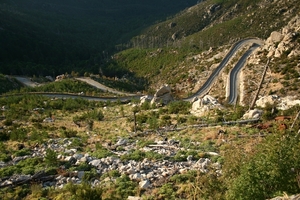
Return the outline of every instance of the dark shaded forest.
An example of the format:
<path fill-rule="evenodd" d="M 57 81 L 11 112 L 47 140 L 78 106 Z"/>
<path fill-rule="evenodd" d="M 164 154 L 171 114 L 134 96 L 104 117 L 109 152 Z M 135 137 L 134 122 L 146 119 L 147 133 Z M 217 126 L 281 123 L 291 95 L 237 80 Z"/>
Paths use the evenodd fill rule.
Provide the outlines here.
<path fill-rule="evenodd" d="M 158 0 L 128 0 L 124 1 L 118 0 L 87 0 L 83 1 L 75 0 L 67 0 L 63 1 L 53 0 L 30 0 L 26 1 L 18 0 L 13 1 L 9 0 L 2 0 L 0 3 L 0 73 L 12 75 L 27 75 L 44 76 L 48 75 L 55 76 L 59 74 L 74 71 L 78 72 L 82 74 L 86 72 L 99 73 L 100 68 L 110 57 L 115 52 L 120 49 L 120 43 L 123 49 L 131 46 L 130 39 L 139 33 L 148 26 L 175 14 L 180 11 L 196 3 L 194 0 L 175 1 L 167 0 L 162 1 Z M 114 74 L 106 70 L 100 69 L 110 76 Z"/>

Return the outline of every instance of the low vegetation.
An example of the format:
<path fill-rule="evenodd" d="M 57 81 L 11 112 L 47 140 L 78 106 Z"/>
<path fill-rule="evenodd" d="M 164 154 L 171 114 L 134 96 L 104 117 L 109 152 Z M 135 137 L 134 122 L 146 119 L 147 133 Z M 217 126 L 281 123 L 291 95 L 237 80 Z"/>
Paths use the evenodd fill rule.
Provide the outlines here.
<path fill-rule="evenodd" d="M 229 124 L 224 122 L 234 122 L 240 120 L 249 107 L 228 105 L 222 101 L 224 109 L 208 110 L 202 118 L 190 115 L 191 103 L 179 99 L 192 93 L 195 85 L 201 83 L 199 78 L 207 77 L 214 66 L 222 59 L 213 55 L 212 51 L 225 53 L 231 44 L 242 38 L 255 37 L 266 39 L 272 31 L 281 29 L 300 8 L 295 0 L 278 2 L 257 0 L 214 0 L 200 1 L 194 6 L 142 30 L 136 24 L 141 23 L 152 24 L 157 18 L 133 17 L 135 13 L 131 13 L 123 19 L 123 11 L 130 12 L 141 12 L 122 4 L 102 1 L 116 9 L 93 13 L 80 13 L 84 16 L 80 21 L 68 20 L 73 15 L 68 6 L 61 6 L 67 16 L 65 19 L 60 12 L 52 16 L 47 12 L 43 12 L 41 20 L 35 16 L 42 11 L 27 7 L 26 3 L 16 0 L 16 6 L 11 3 L 0 3 L 0 21 L 5 23 L 0 28 L 1 40 L 13 41 L 0 49 L 1 73 L 10 74 L 25 74 L 33 76 L 32 80 L 41 85 L 33 88 L 24 87 L 10 76 L 0 75 L 0 173 L 0 182 L 19 175 L 40 175 L 52 178 L 67 177 L 84 170 L 84 174 L 79 183 L 70 182 L 61 187 L 50 186 L 44 187 L 38 179 L 8 186 L 0 184 L 0 199 L 48 200 L 53 199 L 125 199 L 129 196 L 139 196 L 146 200 L 181 199 L 268 199 L 278 196 L 300 194 L 300 137 L 299 133 L 300 121 L 296 119 L 300 111 L 299 105 L 283 111 L 276 109 L 276 104 L 267 104 L 259 121 L 246 124 L 235 123 Z M 76 152 L 102 160 L 119 158 L 124 163 L 136 163 L 142 161 L 178 163 L 183 166 L 186 162 L 207 161 L 213 163 L 203 170 L 173 169 L 175 173 L 152 184 L 152 188 L 144 189 L 127 173 L 120 173 L 116 168 L 103 172 L 87 162 L 77 163 L 70 158 Z M 115 89 L 133 93 L 140 91 L 149 94 L 154 94 L 154 90 L 163 83 L 171 85 L 176 100 L 166 105 L 152 104 L 146 101 L 142 104 L 134 98 L 129 104 L 120 101 L 90 101 L 83 99 L 80 95 L 99 96 L 112 96 L 106 92 L 99 90 L 73 78 L 79 76 L 86 76 Z M 282 88 L 266 91 L 270 94 L 296 94 L 299 90 L 299 56 L 288 57 L 289 51 L 285 51 L 281 57 L 272 59 L 270 66 L 271 72 L 277 75 L 270 83 L 282 84 Z M 40 93 L 67 93 L 76 94 L 78 98 L 48 98 Z M 64 72 L 69 78 L 53 82 L 45 79 L 44 74 L 55 76 Z M 171 152 L 148 151 L 149 147 L 169 147 L 173 144 Z M 9 24 L 14 24 L 13 33 L 23 33 L 24 26 L 29 31 L 20 38 L 8 31 Z M 121 23 L 130 18 L 130 27 L 123 23 L 117 25 L 116 18 L 111 18 L 117 9 L 117 17 L 122 18 Z M 153 1 L 144 5 L 146 15 L 152 14 Z M 58 10 L 59 3 L 49 7 L 38 3 L 37 8 Z M 163 2 L 168 13 L 173 13 L 171 8 L 172 2 Z M 288 116 L 289 120 L 275 121 L 274 118 L 279 115 Z M 40 34 L 32 41 L 31 29 Z M 260 73 L 256 66 L 251 66 L 255 75 Z M 99 34 L 110 27 L 114 34 L 105 31 L 100 38 Z M 295 34 L 293 43 L 299 42 L 299 34 Z M 77 25 L 87 23 L 84 29 L 79 30 Z M 265 61 L 267 52 L 263 50 L 261 59 Z M 83 3 L 70 2 L 76 8 Z M 219 100 L 226 100 L 221 94 L 217 93 Z M 42 23 L 46 18 L 52 26 Z M 85 19 L 96 19 L 88 15 L 98 16 L 96 21 Z M 109 17 L 99 16 L 99 14 L 108 13 Z M 132 145 L 130 150 L 122 142 Z M 228 75 L 230 67 L 227 67 L 224 72 Z M 238 61 L 236 56 L 230 64 Z M 220 79 L 216 82 L 221 84 L 225 81 Z M 94 33 L 95 23 L 99 24 Z M 44 150 L 42 154 L 38 154 L 40 149 Z M 83 34 L 84 30 L 90 34 Z M 106 19 L 109 25 L 105 26 Z"/>
<path fill-rule="evenodd" d="M 15 165 L 7 166 L 0 169 L 0 177 L 7 177 L 16 174 L 32 175 L 44 169 L 47 175 L 56 175 L 61 165 L 70 171 L 79 170 L 86 171 L 84 182 L 80 184 L 69 184 L 61 189 L 50 188 L 46 189 L 37 184 L 24 185 L 13 188 L 1 188 L 2 199 L 20 198 L 29 199 L 47 199 L 52 198 L 61 199 L 72 196 L 76 199 L 112 198 L 121 200 L 130 196 L 140 195 L 147 199 L 175 199 L 179 198 L 192 199 L 196 196 L 203 199 L 264 199 L 273 197 L 284 193 L 293 194 L 300 192 L 298 171 L 300 158 L 297 151 L 300 147 L 299 135 L 297 131 L 300 125 L 298 121 L 291 130 L 278 131 L 276 123 L 266 131 L 258 129 L 249 125 L 197 128 L 189 125 L 214 122 L 218 119 L 218 115 L 211 115 L 210 119 L 191 120 L 188 112 L 191 104 L 184 102 L 174 102 L 164 107 L 154 108 L 142 104 L 136 111 L 138 129 L 136 135 L 131 135 L 132 130 L 125 131 L 129 127 L 133 127 L 133 111 L 131 106 L 126 104 L 93 102 L 79 99 L 55 100 L 40 96 L 30 95 L 22 95 L 24 96 L 0 98 L 2 120 L 1 139 L 0 147 L 1 151 L 0 158 L 2 162 L 8 162 L 17 157 L 30 155 L 34 144 L 42 145 L 50 139 L 60 138 L 70 138 L 74 147 L 99 159 L 117 155 L 102 145 L 107 142 L 116 143 L 118 135 L 137 142 L 137 146 L 141 148 L 154 143 L 155 131 L 160 131 L 164 127 L 169 127 L 176 125 L 185 129 L 163 133 L 164 137 L 178 139 L 183 149 L 173 156 L 162 155 L 154 152 L 145 152 L 140 149 L 133 150 L 120 157 L 123 162 L 131 160 L 140 161 L 146 158 L 153 161 L 170 160 L 178 162 L 185 161 L 191 154 L 193 159 L 208 158 L 222 165 L 222 176 L 218 175 L 212 172 L 188 171 L 186 173 L 173 175 L 169 180 L 158 188 L 153 190 L 141 190 L 137 182 L 130 180 L 127 175 L 112 171 L 101 178 L 109 177 L 114 180 L 108 184 L 90 187 L 88 182 L 98 175 L 95 168 L 87 164 L 83 164 L 76 166 L 57 158 L 58 152 L 48 149 L 44 158 L 29 158 L 19 162 Z M 295 107 L 283 113 L 295 116 L 299 110 Z M 226 132 L 223 138 L 219 137 L 217 133 L 220 128 Z M 56 121 L 48 123 L 42 120 L 50 116 Z M 210 155 L 204 152 L 219 152 L 218 156 Z M 115 150 L 123 153 L 122 145 Z M 89 120 L 93 121 L 92 129 L 88 125 Z M 120 131 L 117 135 L 113 132 L 117 127 Z M 231 118 L 232 120 L 239 119 L 239 115 Z M 113 122 L 118 117 L 118 126 Z M 244 108 L 236 108 L 242 113 Z M 86 136 L 86 131 L 93 135 Z M 293 122 L 287 122 L 288 127 Z M 77 127 L 78 123 L 85 124 Z M 271 122 L 269 118 L 264 122 Z"/>

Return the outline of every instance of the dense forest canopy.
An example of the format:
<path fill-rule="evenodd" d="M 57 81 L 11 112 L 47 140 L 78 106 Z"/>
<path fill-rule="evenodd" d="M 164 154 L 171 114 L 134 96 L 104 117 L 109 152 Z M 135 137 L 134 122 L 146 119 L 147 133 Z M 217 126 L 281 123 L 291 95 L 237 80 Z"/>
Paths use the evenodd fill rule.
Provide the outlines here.
<path fill-rule="evenodd" d="M 102 1 L 90 0 L 83 1 L 75 0 L 67 0 L 63 1 L 53 0 L 30 0 L 26 1 L 18 0 L 13 1 L 7 0 L 2 0 L 0 4 L 0 72 L 6 74 L 39 75 L 55 75 L 75 70 L 80 72 L 98 70 L 99 66 L 115 51 L 115 46 L 119 44 L 126 43 L 135 35 L 139 34 L 142 29 L 156 22 L 174 14 L 196 3 L 194 0 L 176 1 L 166 0 L 162 1 L 156 0 L 129 0 L 125 1 L 117 0 L 100 0 Z"/>

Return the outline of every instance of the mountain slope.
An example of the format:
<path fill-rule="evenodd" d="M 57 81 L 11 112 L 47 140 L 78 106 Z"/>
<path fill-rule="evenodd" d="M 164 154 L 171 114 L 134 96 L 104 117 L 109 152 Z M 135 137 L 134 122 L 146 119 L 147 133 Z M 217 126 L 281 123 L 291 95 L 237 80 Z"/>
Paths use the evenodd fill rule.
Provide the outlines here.
<path fill-rule="evenodd" d="M 80 71 L 89 71 L 91 67 L 103 62 L 111 53 L 115 51 L 115 45 L 127 40 L 134 35 L 138 33 L 141 28 L 151 24 L 156 21 L 194 4 L 193 0 L 174 2 L 169 0 L 161 2 L 156 0 L 152 1 L 147 0 L 142 2 L 136 0 L 132 0 L 124 2 L 119 0 L 109 1 L 108 0 L 100 1 L 91 0 L 85 1 L 54 1 L 44 0 L 40 1 L 34 0 L 25 1 L 17 0 L 13 1 L 5 0 L 0 2 L 0 71 L 7 74 L 50 75 L 61 73 L 69 72 L 73 70 Z"/>
<path fill-rule="evenodd" d="M 237 0 L 231 1 L 203 1 L 196 5 L 163 22 L 157 24 L 145 30 L 143 34 L 132 39 L 133 48 L 121 52 L 115 55 L 113 60 L 114 68 L 120 67 L 135 72 L 137 76 L 148 78 L 152 89 L 158 88 L 162 84 L 167 83 L 171 85 L 176 95 L 183 96 L 193 92 L 195 88 L 199 87 L 221 60 L 232 44 L 240 39 L 250 37 L 255 37 L 266 40 L 274 30 L 280 31 L 293 17 L 299 13 L 300 9 L 295 0 L 287 1 L 270 1 L 266 0 L 246 1 Z M 223 100 L 225 97 L 225 88 L 227 74 L 240 55 L 248 49 L 246 47 L 234 58 L 224 73 L 217 82 L 216 87 L 212 91 Z M 268 49 L 264 49 L 258 56 L 260 60 L 258 68 L 263 69 L 267 59 Z M 285 58 L 283 54 L 280 58 L 286 62 L 291 63 L 290 68 L 296 67 L 295 57 Z M 255 75 L 259 71 L 257 68 L 247 71 L 247 77 L 251 79 L 251 73 L 258 79 Z M 298 40 L 299 30 L 296 30 L 295 38 L 291 41 L 296 47 L 299 42 Z M 299 72 L 296 68 L 295 77 L 299 77 Z M 279 67 L 276 73 L 282 73 Z"/>

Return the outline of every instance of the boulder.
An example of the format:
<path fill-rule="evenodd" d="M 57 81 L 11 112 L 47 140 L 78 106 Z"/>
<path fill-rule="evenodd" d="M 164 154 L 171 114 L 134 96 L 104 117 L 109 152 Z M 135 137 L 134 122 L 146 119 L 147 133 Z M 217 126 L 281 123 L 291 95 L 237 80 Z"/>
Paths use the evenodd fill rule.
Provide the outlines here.
<path fill-rule="evenodd" d="M 274 31 L 273 31 L 270 36 L 267 40 L 266 42 L 267 44 L 271 44 L 280 42 L 283 38 L 284 37 L 280 32 Z"/>
<path fill-rule="evenodd" d="M 281 98 L 281 100 L 277 106 L 278 109 L 281 110 L 286 110 L 296 105 L 300 105 L 300 100 L 293 96 L 286 96 L 288 97 Z"/>
<path fill-rule="evenodd" d="M 256 106 L 264 108 L 264 106 L 265 108 L 267 104 L 271 104 L 272 106 L 278 99 L 279 101 L 279 97 L 276 95 L 270 95 L 268 96 L 264 96 L 260 98 L 256 101 Z"/>
<path fill-rule="evenodd" d="M 140 181 L 139 184 L 140 188 L 142 189 L 146 189 L 150 187 L 151 185 L 149 180 L 142 180 L 144 181 Z"/>
<path fill-rule="evenodd" d="M 121 146 L 126 145 L 128 141 L 126 141 L 128 140 L 124 138 L 120 138 L 116 144 L 116 146 Z"/>
<path fill-rule="evenodd" d="M 128 196 L 127 200 L 142 200 L 142 198 L 140 197 L 132 196 Z"/>
<path fill-rule="evenodd" d="M 162 103 L 164 105 L 168 104 L 171 101 L 173 101 L 173 98 L 171 94 L 171 90 L 170 86 L 166 84 L 167 85 L 164 85 L 160 88 L 158 89 L 154 95 L 154 97 L 151 101 L 151 104 L 158 103 Z"/>
<path fill-rule="evenodd" d="M 243 119 L 255 119 L 260 118 L 263 113 L 263 111 L 258 109 L 255 109 L 247 111 L 243 116 Z"/>
<path fill-rule="evenodd" d="M 90 161 L 89 164 L 96 167 L 100 165 L 101 164 L 101 160 L 97 159 Z"/>
<path fill-rule="evenodd" d="M 140 97 L 140 103 L 141 105 L 146 102 L 151 102 L 152 98 L 151 96 L 147 95 Z"/>
<path fill-rule="evenodd" d="M 207 114 L 210 110 L 217 109 L 222 109 L 223 107 L 218 102 L 215 98 L 209 95 L 206 95 L 202 98 L 200 98 L 194 102 L 193 101 L 192 107 L 190 112 L 194 115 L 199 117 Z"/>
<path fill-rule="evenodd" d="M 72 156 L 67 156 L 64 160 L 72 164 L 75 164 L 76 163 L 76 159 Z"/>

